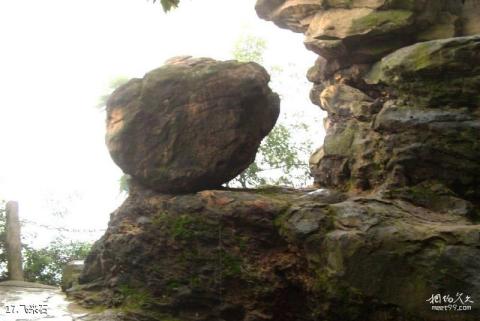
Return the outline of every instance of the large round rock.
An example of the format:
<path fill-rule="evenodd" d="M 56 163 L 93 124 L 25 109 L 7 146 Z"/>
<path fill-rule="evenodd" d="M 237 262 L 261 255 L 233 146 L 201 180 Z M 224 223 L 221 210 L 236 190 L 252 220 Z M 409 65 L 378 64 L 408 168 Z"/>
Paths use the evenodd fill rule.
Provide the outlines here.
<path fill-rule="evenodd" d="M 129 174 L 139 183 L 157 191 L 167 193 L 183 193 L 218 187 L 236 176 L 244 170 L 253 162 L 260 143 L 273 127 L 279 114 L 279 97 L 268 88 L 269 76 L 265 70 L 257 64 L 232 61 L 221 62 L 205 58 L 176 58 L 168 61 L 166 65 L 146 74 L 143 79 L 133 79 L 119 88 L 112 94 L 107 103 L 107 129 L 106 142 L 112 158 L 125 173 Z"/>

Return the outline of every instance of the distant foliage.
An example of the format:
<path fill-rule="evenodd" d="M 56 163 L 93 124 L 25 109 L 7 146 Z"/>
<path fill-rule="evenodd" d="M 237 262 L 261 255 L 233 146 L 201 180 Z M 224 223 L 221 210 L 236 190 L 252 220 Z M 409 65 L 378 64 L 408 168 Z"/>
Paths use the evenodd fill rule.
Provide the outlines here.
<path fill-rule="evenodd" d="M 250 165 L 246 170 L 228 184 L 234 186 L 238 184 L 244 188 L 270 184 L 271 185 L 302 186 L 306 185 L 310 177 L 308 165 L 300 160 L 299 156 L 310 151 L 310 144 L 296 144 L 291 135 L 292 127 L 279 123 L 274 128 L 264 140 L 260 146 L 255 162 Z"/>
<path fill-rule="evenodd" d="M 59 285 L 61 280 L 61 276 L 63 269 L 67 263 L 73 260 L 81 260 L 85 259 L 92 245 L 86 242 L 75 242 L 69 241 L 64 238 L 59 237 L 44 248 L 36 249 L 28 245 L 22 244 L 22 249 L 24 276 L 26 281 L 35 282 L 52 285 Z M 5 239 L 5 227 L 6 223 L 5 206 L 5 201 L 0 201 L 0 281 L 7 280 L 7 261 Z"/>
<path fill-rule="evenodd" d="M 227 186 L 248 188 L 264 185 L 283 185 L 299 187 L 307 185 L 310 180 L 310 174 L 307 160 L 312 148 L 312 142 L 307 139 L 298 139 L 298 137 L 307 137 L 308 125 L 294 115 L 289 114 L 288 117 L 281 115 L 275 127 L 263 141 L 259 148 L 256 159 L 245 171 L 227 184 Z M 267 48 L 266 40 L 251 34 L 244 34 L 235 43 L 232 52 L 233 59 L 244 62 L 255 62 L 264 66 L 264 53 Z M 282 82 L 301 79 L 303 80 L 303 76 L 287 73 L 290 70 L 277 66 L 266 66 L 266 68 L 272 76 L 272 85 L 276 81 Z M 104 109 L 109 96 L 114 90 L 128 81 L 127 77 L 118 77 L 111 81 L 108 91 L 99 98 L 98 107 Z M 121 193 L 128 193 L 128 175 L 124 174 L 119 180 L 119 188 Z M 179 1 L 175 1 L 169 9 L 177 5 Z M 293 65 L 292 70 L 296 70 Z"/>
<path fill-rule="evenodd" d="M 294 137 L 304 134 L 308 131 L 308 126 L 299 119 L 288 120 L 281 115 L 276 125 L 269 134 L 265 137 L 260 146 L 255 161 L 247 169 L 234 179 L 227 184 L 227 186 L 240 186 L 244 188 L 252 187 L 256 187 L 267 184 L 272 185 L 282 185 L 299 187 L 307 185 L 310 179 L 309 168 L 307 162 L 303 160 L 310 152 L 313 144 L 307 140 L 299 140 Z M 232 54 L 234 59 L 243 62 L 255 62 L 264 65 L 264 53 L 267 47 L 267 43 L 264 39 L 251 35 L 244 35 L 237 40 L 234 46 Z M 282 68 L 275 66 L 265 66 L 271 75 L 275 75 L 275 78 L 283 80 L 290 75 L 283 74 Z M 288 118 L 292 118 L 291 114 Z"/>
<path fill-rule="evenodd" d="M 264 60 L 263 56 L 267 46 L 266 40 L 255 36 L 247 34 L 242 36 L 235 42 L 233 51 L 233 55 L 234 59 L 240 61 L 245 62 L 249 62 L 253 61 L 259 64 L 263 64 Z"/>
<path fill-rule="evenodd" d="M 36 249 L 25 245 L 23 250 L 24 268 L 24 276 L 27 281 L 51 285 L 59 285 L 60 283 L 63 269 L 67 263 L 73 260 L 81 260 L 85 259 L 91 247 L 91 243 L 81 242 L 72 242 L 59 237 L 44 248 Z"/>
<path fill-rule="evenodd" d="M 128 194 L 129 192 L 129 185 L 130 175 L 126 174 L 124 174 L 120 177 L 119 182 L 119 189 L 120 193 L 124 193 Z"/>

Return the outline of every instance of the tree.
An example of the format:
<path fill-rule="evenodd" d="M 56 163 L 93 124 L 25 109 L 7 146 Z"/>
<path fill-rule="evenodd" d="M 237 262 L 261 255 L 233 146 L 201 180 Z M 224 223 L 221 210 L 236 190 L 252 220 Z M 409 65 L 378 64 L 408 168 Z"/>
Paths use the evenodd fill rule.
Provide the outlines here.
<path fill-rule="evenodd" d="M 43 248 L 38 249 L 25 245 L 23 250 L 24 264 L 24 276 L 27 281 L 51 285 L 59 285 L 61 281 L 62 272 L 67 263 L 73 260 L 81 260 L 85 259 L 91 247 L 91 244 L 86 242 L 77 242 L 67 241 L 64 237 L 59 237 Z"/>
<path fill-rule="evenodd" d="M 22 244 L 23 265 L 24 271 L 24 276 L 26 281 L 35 282 L 52 285 L 59 285 L 63 269 L 67 263 L 73 260 L 81 260 L 85 259 L 92 245 L 87 242 L 75 242 L 66 240 L 64 237 L 59 237 L 45 247 L 38 249 L 26 244 Z M 5 208 L 5 201 L 0 200 L 0 281 L 7 279 L 7 262 L 5 240 L 5 225 L 6 221 Z"/>
<path fill-rule="evenodd" d="M 130 175 L 126 174 L 124 174 L 120 177 L 119 182 L 119 189 L 120 193 L 124 193 L 128 194 L 129 192 L 129 187 Z"/>
<path fill-rule="evenodd" d="M 263 65 L 264 61 L 264 53 L 267 48 L 266 40 L 253 35 L 247 34 L 241 36 L 236 40 L 232 54 L 233 54 L 234 59 L 243 62 L 248 62 L 252 61 L 257 63 Z"/>
<path fill-rule="evenodd" d="M 250 165 L 245 171 L 227 184 L 227 186 L 240 186 L 244 188 L 258 186 L 267 184 L 297 186 L 303 186 L 307 184 L 310 178 L 308 165 L 306 160 L 311 150 L 312 142 L 307 139 L 298 140 L 291 134 L 295 132 L 297 137 L 303 130 L 305 133 L 304 137 L 307 137 L 308 126 L 299 119 L 295 119 L 293 123 L 286 118 L 293 118 L 294 114 L 287 117 L 283 113 L 280 117 L 276 125 L 261 143 L 255 162 Z M 246 62 L 252 61 L 260 64 L 264 64 L 264 53 L 267 47 L 267 43 L 264 39 L 251 35 L 244 35 L 237 40 L 232 53 L 235 60 Z M 286 76 L 283 72 L 283 69 L 277 66 L 266 66 L 272 76 L 272 86 L 274 86 L 276 80 L 285 80 Z"/>

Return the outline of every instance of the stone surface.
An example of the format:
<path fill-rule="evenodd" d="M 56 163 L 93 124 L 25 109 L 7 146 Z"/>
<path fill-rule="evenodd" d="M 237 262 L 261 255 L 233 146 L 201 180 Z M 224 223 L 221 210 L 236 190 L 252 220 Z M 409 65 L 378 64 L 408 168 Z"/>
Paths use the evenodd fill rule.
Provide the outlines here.
<path fill-rule="evenodd" d="M 107 132 L 106 141 L 112 158 L 125 172 L 144 185 L 161 192 L 188 192 L 217 187 L 238 175 L 252 163 L 261 140 L 272 129 L 279 114 L 279 98 L 268 88 L 269 76 L 262 67 L 254 63 L 241 63 L 233 61 L 220 62 L 205 58 L 197 59 L 185 57 L 171 60 L 164 66 L 146 74 L 143 79 L 134 79 L 117 89 L 107 102 Z"/>
<path fill-rule="evenodd" d="M 480 314 L 480 104 L 478 97 L 479 58 L 477 16 L 480 0 L 258 0 L 256 8 L 259 15 L 281 27 L 305 33 L 307 47 L 321 55 L 307 75 L 314 84 L 311 94 L 312 101 L 327 111 L 325 143 L 311 157 L 310 164 L 318 190 L 292 190 L 281 188 L 250 190 L 211 190 L 181 195 L 161 194 L 152 171 L 138 172 L 125 203 L 112 214 L 107 232 L 94 246 L 86 261 L 79 283 L 68 291 L 69 295 L 86 307 L 106 310 L 96 315 L 101 320 L 250 321 L 477 321 Z M 455 300 L 464 310 L 438 311 L 446 302 L 429 302 L 438 296 Z M 170 65 L 190 70 L 207 62 L 176 59 Z M 122 88 L 134 94 L 140 79 Z M 137 161 L 141 163 L 145 154 L 139 153 Z"/>
<path fill-rule="evenodd" d="M 331 115 L 343 117 L 354 117 L 360 120 L 363 119 L 368 120 L 373 113 L 371 111 L 373 99 L 358 89 L 342 84 L 328 86 L 320 93 L 320 106 Z"/>
<path fill-rule="evenodd" d="M 271 13 L 269 18 L 274 20 L 278 22 L 278 26 L 283 28 L 287 28 L 297 32 L 305 32 L 308 27 L 313 16 L 317 11 L 322 9 L 322 1 L 316 0 L 289 0 L 284 2 L 281 6 Z M 261 4 L 256 7 L 260 8 Z"/>
<path fill-rule="evenodd" d="M 307 48 L 319 54 L 319 58 L 306 77 L 314 84 L 310 98 L 329 114 L 325 122 L 326 135 L 324 145 L 310 158 L 310 167 L 317 186 L 358 193 L 385 192 L 428 186 L 434 181 L 450 191 L 452 199 L 438 202 L 449 202 L 457 199 L 480 205 L 480 146 L 478 142 L 480 138 L 480 54 L 478 20 L 472 17 L 480 15 L 480 0 L 422 0 L 404 1 L 324 0 L 316 12 L 309 11 L 308 28 L 303 27 Z M 270 14 L 286 4 L 281 1 L 259 1 L 258 15 L 279 25 L 290 19 L 288 14 L 281 16 Z M 439 205 L 432 202 L 421 202 L 427 207 L 438 209 Z M 469 207 L 458 205 L 463 213 Z"/>
<path fill-rule="evenodd" d="M 64 268 L 62 272 L 61 288 L 63 292 L 75 285 L 78 284 L 78 278 L 81 272 L 83 271 L 84 265 L 83 261 L 79 260 L 75 260 L 68 263 L 67 264 Z"/>
<path fill-rule="evenodd" d="M 480 15 L 480 1 L 476 0 L 465 0 L 463 5 L 461 17 L 462 17 L 462 34 L 469 35 L 480 34 L 480 21 L 478 18 Z"/>
<path fill-rule="evenodd" d="M 318 102 L 329 114 L 329 126 L 321 154 L 313 157 L 312 169 L 319 185 L 338 188 L 367 190 L 380 186 L 387 189 L 392 185 L 415 185 L 424 181 L 437 180 L 461 197 L 477 202 L 480 198 L 480 162 L 480 146 L 478 142 L 480 138 L 480 92 L 480 69 L 476 67 L 479 63 L 479 36 L 471 36 L 425 42 L 400 49 L 382 59 L 363 78 L 356 68 L 349 78 L 344 78 L 347 73 L 333 75 L 340 83 L 326 87 L 319 96 Z M 347 86 L 344 82 L 352 84 Z"/>
<path fill-rule="evenodd" d="M 448 288 L 468 288 L 475 277 L 463 274 L 468 270 L 473 272 L 472 263 L 478 249 L 478 224 L 467 230 L 457 225 L 460 221 L 478 222 L 480 211 L 480 139 L 479 48 L 478 44 L 480 0 L 453 1 L 364 1 L 324 0 L 321 9 L 302 20 L 306 47 L 320 55 L 306 77 L 314 84 L 310 97 L 312 101 L 329 113 L 324 123 L 327 134 L 323 145 L 310 158 L 310 168 L 318 186 L 343 191 L 351 197 L 329 205 L 294 205 L 282 217 L 282 235 L 303 245 L 305 254 L 320 280 L 322 294 L 317 309 L 326 311 L 317 319 L 374 321 L 383 320 L 465 320 L 477 318 L 464 313 L 441 314 L 433 311 L 432 307 L 414 304 L 430 292 L 449 292 Z M 265 14 L 282 4 L 263 1 L 261 17 L 288 28 L 281 20 L 287 21 L 290 17 Z M 461 239 L 473 241 L 446 244 L 444 240 L 458 237 L 465 232 Z M 442 272 L 454 276 L 455 281 L 444 283 L 448 275 L 437 278 Z M 349 303 L 340 298 L 347 296 Z M 460 259 L 466 252 L 474 251 Z"/>
<path fill-rule="evenodd" d="M 305 45 L 310 49 L 326 58 L 340 58 L 358 63 L 369 62 L 400 46 L 404 43 L 400 35 L 412 26 L 413 22 L 413 13 L 405 10 L 395 10 L 377 11 L 367 8 L 352 8 L 350 9 L 333 9 L 319 12 L 312 21 L 306 33 Z M 389 44 L 386 39 L 383 47 L 364 44 L 361 42 L 369 40 L 367 35 L 375 36 L 380 38 L 389 33 L 399 34 Z"/>
<path fill-rule="evenodd" d="M 460 37 L 424 42 L 400 49 L 385 57 L 375 65 L 367 76 L 367 81 L 377 83 L 381 81 L 398 90 L 398 94 L 415 102 L 416 106 L 426 105 L 444 107 L 449 105 L 459 107 L 480 107 L 480 35 L 477 36 Z"/>
<path fill-rule="evenodd" d="M 478 34 L 480 26 L 477 19 L 480 13 L 480 2 L 476 0 L 373 0 L 319 0 L 315 1 L 299 0 L 263 0 L 257 2 L 256 10 L 261 18 L 272 21 L 279 26 L 297 32 L 305 32 L 305 43 L 308 48 L 330 60 L 335 60 L 343 67 L 347 67 L 353 63 L 370 63 L 399 48 L 421 41 Z"/>
<path fill-rule="evenodd" d="M 8 282 L 0 282 L 0 320 L 5 321 L 47 320 L 58 321 L 75 321 L 84 320 L 81 318 L 89 313 L 89 311 L 67 300 L 64 294 L 58 289 L 50 286 L 46 286 L 33 283 L 10 281 Z M 38 313 L 34 313 L 36 308 Z"/>
<path fill-rule="evenodd" d="M 389 199 L 376 194 L 366 197 L 349 197 L 330 190 L 304 191 L 269 189 L 246 191 L 207 191 L 186 195 L 165 195 L 137 188 L 113 215 L 106 234 L 96 243 L 86 262 L 86 268 L 79 285 L 68 293 L 88 307 L 103 306 L 154 320 L 226 320 L 267 320 L 284 321 L 311 320 L 374 321 L 380 320 L 477 321 L 480 310 L 480 233 L 480 227 L 467 215 L 458 212 L 459 204 L 444 202 L 440 211 L 429 210 L 399 198 Z M 456 296 L 458 291 L 472 298 L 471 311 L 434 312 L 428 300 L 433 294 Z M 449 193 L 437 186 L 434 190 L 446 197 Z"/>

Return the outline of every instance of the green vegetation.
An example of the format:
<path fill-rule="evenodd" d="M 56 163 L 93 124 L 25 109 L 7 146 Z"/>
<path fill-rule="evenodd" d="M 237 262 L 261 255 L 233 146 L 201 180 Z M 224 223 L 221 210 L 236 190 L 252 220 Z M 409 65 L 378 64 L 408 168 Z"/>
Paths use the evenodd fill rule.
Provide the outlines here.
<path fill-rule="evenodd" d="M 67 263 L 73 260 L 81 260 L 85 259 L 91 247 L 91 243 L 67 241 L 64 238 L 60 237 L 50 243 L 45 247 L 38 249 L 25 245 L 24 246 L 23 254 L 24 264 L 24 276 L 27 281 L 53 285 L 60 285 L 62 272 Z"/>
<path fill-rule="evenodd" d="M 154 297 L 148 289 L 140 288 L 135 288 L 128 285 L 122 285 L 117 289 L 122 298 L 122 302 L 120 306 L 116 307 L 114 310 L 120 311 L 150 320 L 175 321 L 181 321 L 169 314 L 155 311 L 152 307 L 160 302 L 159 299 Z"/>
<path fill-rule="evenodd" d="M 195 223 L 191 216 L 184 215 L 180 215 L 179 217 L 171 222 L 171 235 L 174 239 L 187 240 L 191 239 L 193 236 L 193 229 L 190 227 Z"/>
<path fill-rule="evenodd" d="M 124 174 L 120 177 L 119 182 L 119 189 L 120 193 L 129 193 L 129 185 L 130 175 L 126 174 Z"/>
<path fill-rule="evenodd" d="M 211 223 L 199 217 L 195 217 L 188 214 L 174 215 L 170 215 L 166 213 L 160 213 L 152 218 L 152 226 L 158 229 L 164 229 L 167 234 L 172 240 L 181 241 L 193 241 L 199 238 L 209 238 L 216 237 L 216 225 L 212 226 Z"/>
<path fill-rule="evenodd" d="M 245 188 L 258 187 L 264 185 L 281 185 L 298 187 L 307 185 L 310 178 L 310 172 L 307 160 L 312 150 L 313 142 L 308 137 L 309 126 L 294 114 L 287 115 L 281 115 L 275 127 L 263 141 L 259 148 L 256 159 L 248 168 L 234 179 L 226 184 L 229 187 L 240 187 Z M 255 62 L 259 64 L 264 64 L 264 53 L 267 48 L 267 42 L 263 39 L 250 34 L 245 34 L 237 40 L 232 51 L 233 59 L 244 62 Z M 266 68 L 272 76 L 272 88 L 276 82 L 284 82 L 288 78 L 303 79 L 303 76 L 287 74 L 280 66 L 267 66 Z M 107 92 L 99 98 L 98 108 L 104 109 L 109 96 L 114 90 L 128 81 L 126 77 L 117 77 L 111 81 Z M 120 192 L 128 194 L 128 184 L 129 176 L 125 174 L 119 180 Z"/>
<path fill-rule="evenodd" d="M 154 301 L 151 294 L 147 290 L 139 288 L 133 288 L 127 285 L 121 285 L 118 289 L 123 298 L 123 307 L 128 310 L 138 310 L 142 308 L 148 307 Z"/>
<path fill-rule="evenodd" d="M 233 52 L 234 59 L 240 61 L 244 62 L 248 62 L 252 61 L 262 65 L 264 61 L 263 55 L 267 48 L 267 44 L 266 40 L 249 34 L 245 34 L 247 35 L 243 35 L 235 42 Z"/>
<path fill-rule="evenodd" d="M 242 263 L 242 259 L 222 249 L 220 252 L 221 266 L 222 264 L 221 270 L 222 268 L 221 272 L 223 277 L 233 277 L 238 276 L 240 275 L 242 271 L 241 267 Z"/>
<path fill-rule="evenodd" d="M 324 149 L 326 154 L 332 154 L 334 153 L 338 155 L 347 156 L 351 153 L 351 147 L 355 137 L 356 128 L 355 124 L 346 124 L 347 127 L 340 133 L 331 136 L 325 140 Z"/>
<path fill-rule="evenodd" d="M 24 276 L 26 281 L 35 282 L 51 285 L 59 285 L 61 281 L 61 277 L 63 269 L 67 263 L 73 260 L 84 260 L 91 247 L 91 243 L 81 242 L 77 242 L 67 241 L 65 238 L 59 237 L 45 247 L 41 248 L 34 248 L 28 245 L 24 244 L 22 253 L 24 262 L 23 266 L 24 270 Z M 7 260 L 5 246 L 5 225 L 6 221 L 5 210 L 5 202 L 0 200 L 0 281 L 7 279 Z"/>
<path fill-rule="evenodd" d="M 295 141 L 294 133 L 308 132 L 309 127 L 296 118 L 294 122 L 286 117 L 280 117 L 278 123 L 269 134 L 262 142 L 259 148 L 255 162 L 250 165 L 247 169 L 234 179 L 227 184 L 227 186 L 240 186 L 243 188 L 254 187 L 258 187 L 262 185 L 275 185 L 302 186 L 306 184 L 310 177 L 308 165 L 306 159 L 310 153 L 312 148 L 312 142 L 309 140 Z M 235 60 L 246 62 L 255 62 L 261 64 L 264 62 L 263 56 L 268 44 L 264 39 L 251 35 L 244 35 L 238 39 L 234 46 L 232 54 Z M 266 66 L 272 76 L 272 87 L 277 78 L 283 81 L 287 75 L 282 75 L 283 69 L 277 66 Z M 292 118 L 290 114 L 288 118 Z"/>

